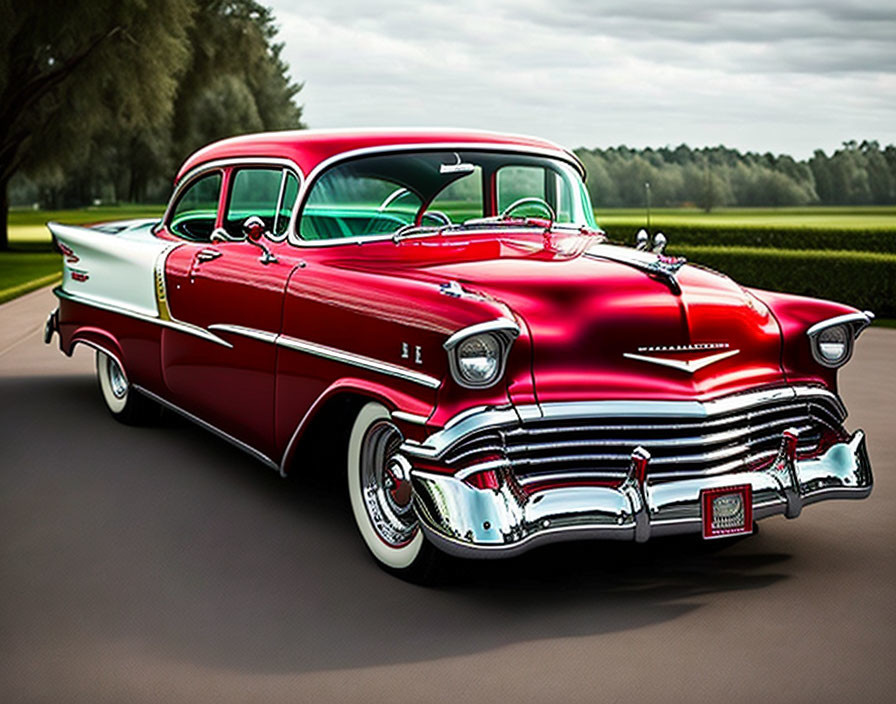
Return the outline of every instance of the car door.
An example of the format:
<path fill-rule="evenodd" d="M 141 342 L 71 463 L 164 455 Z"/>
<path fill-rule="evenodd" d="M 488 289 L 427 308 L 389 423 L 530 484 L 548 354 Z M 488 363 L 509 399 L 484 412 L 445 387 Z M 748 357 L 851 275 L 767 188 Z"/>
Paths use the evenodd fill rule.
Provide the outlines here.
<path fill-rule="evenodd" d="M 168 313 L 180 325 L 165 329 L 162 341 L 162 373 L 172 402 L 270 458 L 274 453 L 273 438 L 276 348 L 274 342 L 281 325 L 283 298 L 287 282 L 296 261 L 288 244 L 262 240 L 274 258 L 265 257 L 260 245 L 239 239 L 242 222 L 253 215 L 262 218 L 269 233 L 284 232 L 297 190 L 298 178 L 281 167 L 244 167 L 225 172 L 223 188 L 215 218 L 215 230 L 219 237 L 185 242 L 169 253 L 165 266 Z"/>

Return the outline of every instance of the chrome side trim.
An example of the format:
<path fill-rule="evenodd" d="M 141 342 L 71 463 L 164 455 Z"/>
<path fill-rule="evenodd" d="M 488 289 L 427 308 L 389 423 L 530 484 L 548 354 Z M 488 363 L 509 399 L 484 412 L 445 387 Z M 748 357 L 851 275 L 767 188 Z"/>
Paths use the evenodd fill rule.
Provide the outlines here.
<path fill-rule="evenodd" d="M 193 414 L 187 411 L 156 394 L 138 385 L 133 385 L 132 388 L 159 404 L 175 412 L 235 446 L 274 470 L 279 470 L 278 464 L 258 450 Z"/>
<path fill-rule="evenodd" d="M 169 320 L 147 315 L 141 312 L 88 298 L 67 292 L 59 286 L 52 291 L 58 298 L 89 306 L 128 317 L 175 330 L 201 338 L 228 348 L 233 348 L 231 344 L 204 328 L 175 320 Z"/>
<path fill-rule="evenodd" d="M 835 402 L 840 409 L 844 406 L 836 394 L 820 387 L 805 385 L 780 387 L 732 395 L 706 401 L 672 401 L 616 400 L 588 402 L 529 404 L 507 409 L 486 408 L 475 413 L 465 411 L 446 423 L 443 429 L 434 433 L 421 444 L 404 444 L 402 449 L 410 455 L 424 459 L 438 459 L 452 445 L 465 435 L 485 428 L 515 425 L 522 419 L 535 418 L 563 420 L 580 418 L 625 417 L 689 418 L 702 419 L 751 407 L 757 404 L 790 399 L 808 395 L 823 396 Z"/>
<path fill-rule="evenodd" d="M 414 424 L 420 425 L 424 425 L 427 423 L 429 416 L 425 416 L 397 410 L 391 412 L 392 418 Z"/>
<path fill-rule="evenodd" d="M 237 325 L 225 324 L 216 324 L 209 325 L 209 330 L 213 330 L 226 333 L 230 333 L 272 344 L 276 343 L 277 333 Z"/>
<path fill-rule="evenodd" d="M 441 384 L 440 380 L 429 375 L 372 358 L 288 336 L 281 335 L 276 338 L 276 344 L 283 347 L 329 360 L 341 362 L 367 370 L 398 378 L 433 389 L 438 388 Z"/>

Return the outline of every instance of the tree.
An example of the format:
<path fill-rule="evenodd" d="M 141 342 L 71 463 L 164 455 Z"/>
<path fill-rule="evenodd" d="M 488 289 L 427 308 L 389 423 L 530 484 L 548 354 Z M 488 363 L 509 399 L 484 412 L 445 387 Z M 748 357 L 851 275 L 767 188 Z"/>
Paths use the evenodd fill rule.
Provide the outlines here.
<path fill-rule="evenodd" d="M 190 56 L 186 40 L 195 7 L 193 0 L 93 0 L 88 3 L 63 0 L 38 0 L 29 3 L 0 0 L 0 219 L 0 249 L 7 249 L 8 188 L 11 177 L 20 172 L 53 175 L 88 154 L 91 136 L 105 124 L 118 124 L 135 129 L 152 127 L 169 119 L 179 76 Z"/>

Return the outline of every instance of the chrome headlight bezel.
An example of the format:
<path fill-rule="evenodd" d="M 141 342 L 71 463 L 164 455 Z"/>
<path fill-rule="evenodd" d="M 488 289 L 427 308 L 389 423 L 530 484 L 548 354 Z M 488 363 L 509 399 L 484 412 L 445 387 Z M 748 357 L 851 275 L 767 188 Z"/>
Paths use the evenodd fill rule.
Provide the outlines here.
<path fill-rule="evenodd" d="M 863 330 L 870 324 L 875 316 L 869 311 L 839 316 L 814 324 L 807 331 L 811 352 L 814 360 L 820 365 L 830 368 L 839 368 L 846 364 L 852 356 L 855 341 Z M 828 352 L 832 343 L 826 343 L 824 337 L 840 335 L 844 345 L 843 353 L 838 358 L 831 358 L 824 350 L 824 345 L 828 344 Z"/>
<path fill-rule="evenodd" d="M 450 336 L 443 345 L 448 355 L 449 366 L 453 380 L 463 388 L 474 389 L 481 389 L 493 387 L 503 378 L 506 368 L 506 362 L 513 342 L 519 335 L 520 329 L 516 322 L 504 318 L 473 325 L 465 328 Z M 482 338 L 485 345 L 494 347 L 497 351 L 497 364 L 494 372 L 488 377 L 482 380 L 472 379 L 465 373 L 460 357 L 461 347 L 475 338 Z"/>

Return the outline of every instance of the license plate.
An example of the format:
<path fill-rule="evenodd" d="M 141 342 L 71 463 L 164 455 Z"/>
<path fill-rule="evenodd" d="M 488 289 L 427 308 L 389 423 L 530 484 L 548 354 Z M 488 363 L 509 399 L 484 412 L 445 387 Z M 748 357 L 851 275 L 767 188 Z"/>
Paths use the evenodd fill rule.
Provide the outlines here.
<path fill-rule="evenodd" d="M 703 538 L 708 539 L 747 534 L 752 533 L 753 527 L 752 514 L 752 499 L 751 485 L 737 486 L 702 490 L 701 495 Z"/>

